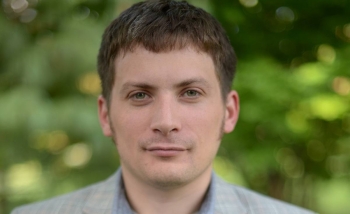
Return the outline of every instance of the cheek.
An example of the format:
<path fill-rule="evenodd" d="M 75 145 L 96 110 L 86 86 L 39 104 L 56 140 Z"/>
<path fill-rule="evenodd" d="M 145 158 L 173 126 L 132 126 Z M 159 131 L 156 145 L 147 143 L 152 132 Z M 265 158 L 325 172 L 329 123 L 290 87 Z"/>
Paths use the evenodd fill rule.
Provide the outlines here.
<path fill-rule="evenodd" d="M 207 111 L 199 113 L 195 116 L 193 115 L 187 119 L 191 126 L 192 134 L 196 134 L 196 146 L 194 151 L 193 149 L 193 155 L 194 153 L 193 160 L 197 164 L 202 166 L 206 166 L 212 162 L 215 157 L 220 144 L 221 131 L 222 123 L 222 119 L 223 115 L 220 115 L 218 112 Z"/>
<path fill-rule="evenodd" d="M 190 126 L 192 131 L 196 133 L 197 136 L 202 144 L 201 146 L 208 147 L 216 146 L 221 136 L 223 119 L 224 115 L 222 107 L 211 106 L 206 108 L 200 108 L 196 109 L 190 114 L 185 118 L 187 122 L 186 123 Z"/>
<path fill-rule="evenodd" d="M 119 145 L 127 144 L 125 145 L 129 147 L 135 146 L 137 142 L 137 138 L 139 138 L 142 133 L 146 130 L 147 126 L 147 118 L 143 115 L 147 115 L 148 114 L 138 111 L 127 110 L 125 111 L 121 111 L 113 115 L 113 120 L 112 120 L 114 128 L 116 140 Z"/>

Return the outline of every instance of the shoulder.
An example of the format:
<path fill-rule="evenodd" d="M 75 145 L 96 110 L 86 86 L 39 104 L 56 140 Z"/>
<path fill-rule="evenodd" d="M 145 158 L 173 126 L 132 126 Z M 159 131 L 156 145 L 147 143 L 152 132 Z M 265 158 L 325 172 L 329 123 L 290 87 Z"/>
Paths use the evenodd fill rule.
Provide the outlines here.
<path fill-rule="evenodd" d="M 97 203 L 96 199 L 103 200 L 102 204 L 103 203 L 108 203 L 113 200 L 113 196 L 115 188 L 113 188 L 115 183 L 115 174 L 108 179 L 104 181 L 96 183 L 79 190 L 60 196 L 49 199 L 44 201 L 38 202 L 31 204 L 22 206 L 15 209 L 10 214 L 35 214 L 39 213 L 44 214 L 73 213 L 81 213 L 85 206 L 89 206 L 89 202 Z"/>
<path fill-rule="evenodd" d="M 216 204 L 218 213 L 232 213 L 232 210 L 236 211 L 240 211 L 240 213 L 255 214 L 310 214 L 314 212 L 283 202 L 260 194 L 244 188 L 229 184 L 217 177 L 216 177 L 215 181 L 216 189 Z"/>
<path fill-rule="evenodd" d="M 19 207 L 14 210 L 13 210 L 12 214 L 31 214 L 38 213 L 39 211 L 46 214 L 57 213 L 57 210 L 60 210 L 68 208 L 71 209 L 74 207 L 74 211 L 75 210 L 81 209 L 81 207 L 88 196 L 95 188 L 95 185 L 93 185 L 83 189 L 64 195 L 47 200 Z"/>

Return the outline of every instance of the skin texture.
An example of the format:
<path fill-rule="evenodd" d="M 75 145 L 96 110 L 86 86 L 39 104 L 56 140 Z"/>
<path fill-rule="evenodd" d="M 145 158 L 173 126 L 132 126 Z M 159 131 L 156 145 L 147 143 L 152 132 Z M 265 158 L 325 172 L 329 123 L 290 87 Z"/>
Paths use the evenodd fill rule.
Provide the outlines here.
<path fill-rule="evenodd" d="M 157 202 L 163 204 L 175 205 L 172 201 L 181 202 L 186 205 L 181 207 L 175 206 L 174 211 L 183 213 L 192 212 L 198 208 L 210 181 L 213 160 L 220 144 L 222 134 L 231 132 L 234 128 L 238 118 L 239 106 L 237 93 L 233 90 L 227 95 L 227 99 L 223 103 L 219 83 L 212 58 L 208 54 L 200 52 L 190 48 L 161 53 L 150 52 L 141 47 L 137 47 L 134 51 L 118 57 L 115 61 L 115 69 L 116 73 L 114 85 L 111 94 L 110 107 L 101 95 L 98 100 L 100 122 L 104 135 L 113 138 L 120 156 L 123 175 L 129 201 L 135 210 L 149 211 L 155 213 L 162 211 L 157 208 Z M 142 199 L 143 194 L 149 196 Z M 145 200 L 150 202 L 142 204 Z"/>

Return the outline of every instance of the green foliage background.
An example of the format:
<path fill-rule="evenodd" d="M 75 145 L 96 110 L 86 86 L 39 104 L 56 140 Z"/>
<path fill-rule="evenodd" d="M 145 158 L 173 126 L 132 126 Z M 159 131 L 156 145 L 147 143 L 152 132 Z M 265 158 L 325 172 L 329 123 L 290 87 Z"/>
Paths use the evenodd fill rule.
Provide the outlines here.
<path fill-rule="evenodd" d="M 238 70 L 233 88 L 239 92 L 241 99 L 241 114 L 236 130 L 224 138 L 214 165 L 215 170 L 225 179 L 279 199 L 323 213 L 349 213 L 350 183 L 350 27 L 350 2 L 345 0 L 316 0 L 304 1 L 282 0 L 192 0 L 190 2 L 212 13 L 225 27 L 239 58 Z M 117 154 L 111 141 L 103 136 L 98 125 L 96 99 L 100 91 L 96 68 L 96 57 L 103 30 L 113 18 L 136 1 L 62 0 L 58 1 L 18 0 L 3 0 L 0 20 L 0 213 L 8 213 L 16 206 L 69 192 L 102 179 L 113 173 L 119 164 Z"/>

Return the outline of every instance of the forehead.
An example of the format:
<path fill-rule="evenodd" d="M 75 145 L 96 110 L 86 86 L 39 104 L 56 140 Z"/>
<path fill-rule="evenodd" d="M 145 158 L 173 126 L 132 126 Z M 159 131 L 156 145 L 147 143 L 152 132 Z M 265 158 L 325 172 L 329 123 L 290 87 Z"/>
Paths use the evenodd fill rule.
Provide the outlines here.
<path fill-rule="evenodd" d="M 116 58 L 114 63 L 115 73 L 115 83 L 130 79 L 141 79 L 145 81 L 169 81 L 184 78 L 193 78 L 200 77 L 213 81 L 218 81 L 213 60 L 209 54 L 197 50 L 193 48 L 186 48 L 157 53 L 149 51 L 142 47 L 137 47 L 131 51 L 121 54 Z"/>

